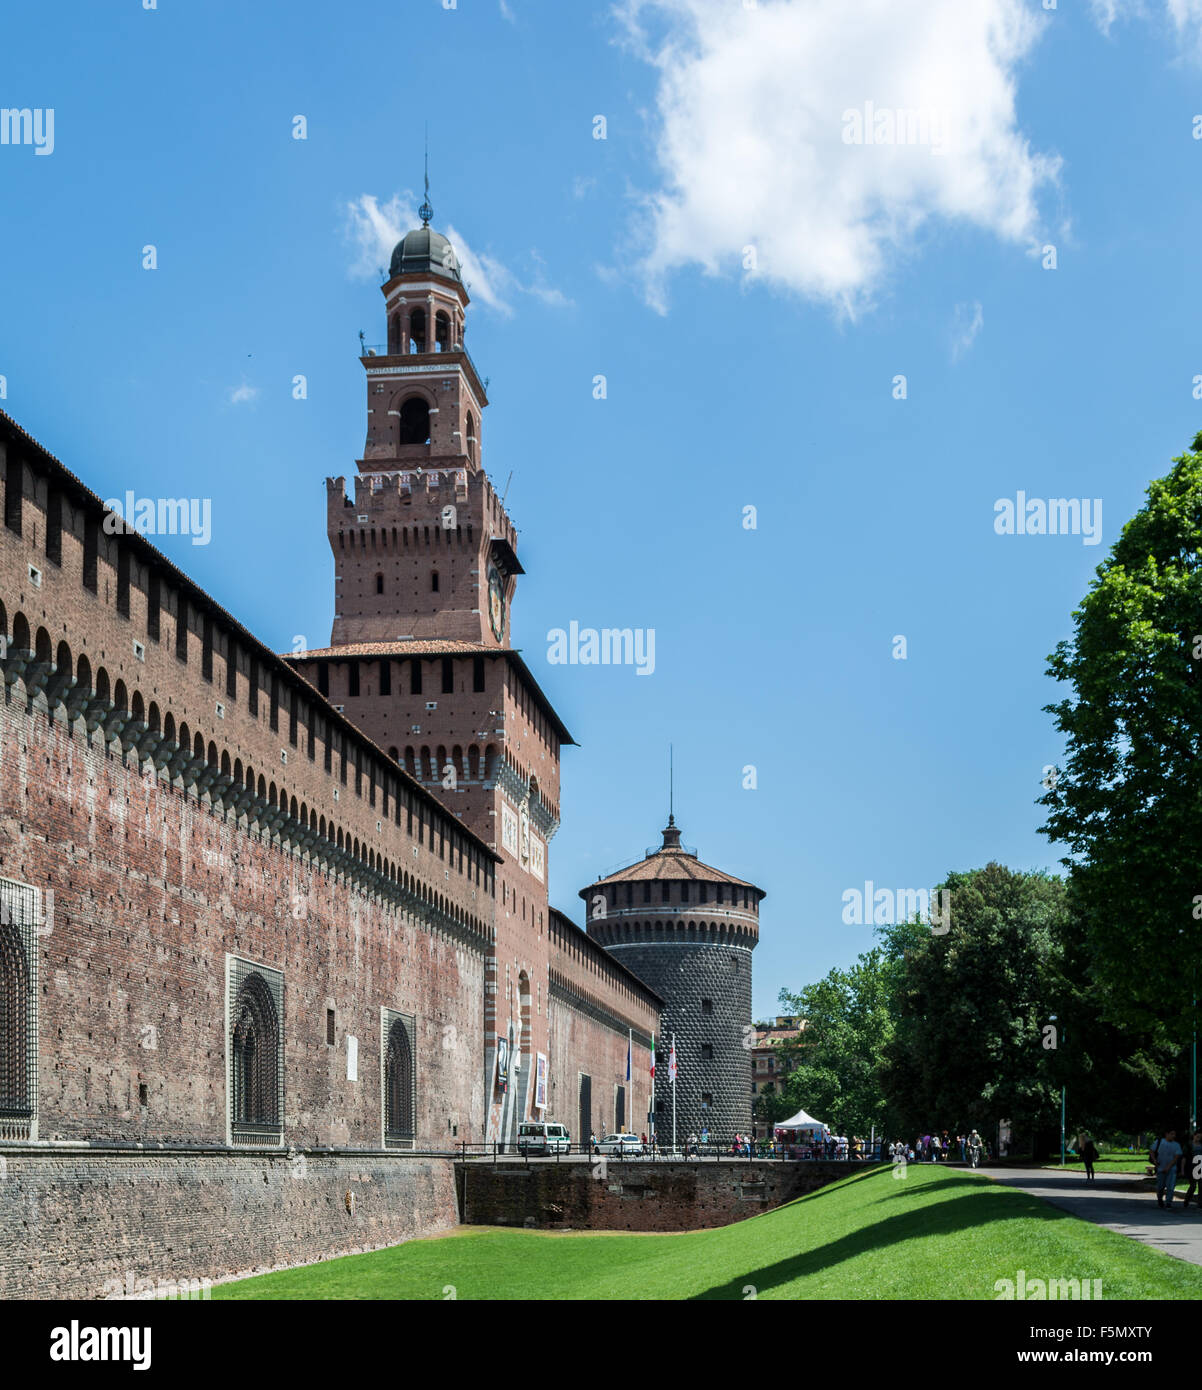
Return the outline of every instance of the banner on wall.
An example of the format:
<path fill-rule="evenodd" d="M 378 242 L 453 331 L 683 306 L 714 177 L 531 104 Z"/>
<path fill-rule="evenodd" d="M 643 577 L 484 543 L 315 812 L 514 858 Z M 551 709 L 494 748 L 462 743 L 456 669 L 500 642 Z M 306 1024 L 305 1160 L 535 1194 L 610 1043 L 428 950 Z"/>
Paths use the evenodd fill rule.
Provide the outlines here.
<path fill-rule="evenodd" d="M 503 1092 L 507 1090 L 509 1075 L 509 1059 L 508 1038 L 497 1035 L 497 1084 Z"/>
<path fill-rule="evenodd" d="M 547 1105 L 547 1057 L 541 1053 L 536 1055 L 536 1076 L 534 1105 L 536 1109 L 545 1110 Z"/>

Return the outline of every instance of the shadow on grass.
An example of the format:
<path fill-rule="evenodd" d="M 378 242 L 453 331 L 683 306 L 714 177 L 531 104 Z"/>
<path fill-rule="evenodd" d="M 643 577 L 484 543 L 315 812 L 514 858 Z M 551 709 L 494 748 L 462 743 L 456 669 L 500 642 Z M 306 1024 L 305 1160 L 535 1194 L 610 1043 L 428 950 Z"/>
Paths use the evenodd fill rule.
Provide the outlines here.
<path fill-rule="evenodd" d="M 1011 1198 L 1000 1193 L 991 1195 L 963 1196 L 884 1219 L 823 1246 L 739 1275 L 694 1297 L 694 1301 L 743 1300 L 745 1286 L 751 1284 L 760 1293 L 848 1261 L 915 1238 L 951 1234 L 1001 1219 L 1012 1219 L 1017 1216 L 1051 1222 L 1076 1220 L 1069 1213 L 1033 1198 L 1031 1208 L 1017 1213 Z"/>

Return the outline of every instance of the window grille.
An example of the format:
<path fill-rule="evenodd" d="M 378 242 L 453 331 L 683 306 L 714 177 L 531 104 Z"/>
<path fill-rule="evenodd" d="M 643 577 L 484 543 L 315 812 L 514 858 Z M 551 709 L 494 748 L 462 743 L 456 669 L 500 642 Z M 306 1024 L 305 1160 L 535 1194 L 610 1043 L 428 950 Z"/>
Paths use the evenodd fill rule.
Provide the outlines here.
<path fill-rule="evenodd" d="M 415 1062 L 416 1018 L 382 1007 L 381 1014 L 381 1062 L 384 1148 L 413 1148 L 416 1132 L 416 1077 Z"/>
<path fill-rule="evenodd" d="M 37 889 L 15 881 L 0 879 L 0 1140 L 36 1139 L 37 1087 L 37 968 L 37 925 L 40 919 L 40 895 Z"/>
<path fill-rule="evenodd" d="M 282 1145 L 283 1135 L 284 1091 L 284 979 L 283 972 L 227 954 L 227 989 L 228 1011 L 227 1037 L 230 1140 L 233 1145 Z"/>

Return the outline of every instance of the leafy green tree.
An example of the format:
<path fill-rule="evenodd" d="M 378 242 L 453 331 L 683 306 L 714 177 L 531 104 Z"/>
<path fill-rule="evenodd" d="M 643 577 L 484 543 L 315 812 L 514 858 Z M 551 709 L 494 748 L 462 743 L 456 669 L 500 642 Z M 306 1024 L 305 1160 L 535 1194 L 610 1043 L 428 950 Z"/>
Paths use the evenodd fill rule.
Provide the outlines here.
<path fill-rule="evenodd" d="M 803 1016 L 807 1024 L 800 1040 L 785 1050 L 792 1068 L 783 1087 L 787 1105 L 783 1119 L 801 1108 L 839 1133 L 867 1137 L 874 1126 L 879 1135 L 887 1119 L 886 1103 L 881 1086 L 882 1051 L 893 1034 L 891 996 L 898 967 L 879 946 L 860 956 L 849 970 L 833 969 L 825 978 L 794 993 L 782 989 L 779 1001 L 786 1012 Z"/>
<path fill-rule="evenodd" d="M 1017 873 L 992 862 L 983 869 L 948 875 L 943 886 L 951 893 L 951 929 L 940 935 L 928 928 L 916 935 L 915 924 L 885 930 L 886 951 L 902 973 L 894 997 L 893 1030 L 885 1049 L 882 1083 L 892 1113 L 907 1135 L 935 1127 L 964 1132 L 975 1127 L 987 1137 L 1003 1119 L 1025 1133 L 1059 1118 L 1059 1082 L 1054 1073 L 1056 1050 L 1043 1045 L 1053 1037 L 1044 1031 L 1057 1009 L 1051 990 L 1062 951 L 1058 933 L 1066 908 L 1063 882 L 1043 873 Z"/>
<path fill-rule="evenodd" d="M 1067 847 L 1073 908 L 1084 929 L 1088 967 L 1107 1018 L 1151 1035 L 1162 1029 L 1181 1045 L 1192 1033 L 1202 945 L 1202 834 L 1202 507 L 1202 433 L 1167 476 L 1150 484 L 1145 507 L 1127 524 L 1073 617 L 1074 635 L 1049 657 L 1049 674 L 1071 688 L 1071 695 L 1047 707 L 1066 739 L 1065 763 L 1040 801 L 1050 809 L 1044 831 Z"/>

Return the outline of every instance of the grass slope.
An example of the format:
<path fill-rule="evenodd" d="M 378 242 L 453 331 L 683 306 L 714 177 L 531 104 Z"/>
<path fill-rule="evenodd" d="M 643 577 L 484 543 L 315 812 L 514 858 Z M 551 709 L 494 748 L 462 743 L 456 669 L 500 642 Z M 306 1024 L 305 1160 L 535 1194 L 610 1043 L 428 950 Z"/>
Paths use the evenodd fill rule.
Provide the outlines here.
<path fill-rule="evenodd" d="M 1101 1278 L 1103 1299 L 1202 1298 L 1202 1270 L 970 1172 L 930 1170 L 911 1164 L 904 1178 L 895 1179 L 888 1168 L 866 1171 L 770 1212 L 727 1227 L 682 1234 L 554 1233 L 471 1227 L 447 1237 L 413 1241 L 384 1250 L 214 1287 L 214 1299 L 445 1299 L 451 1287 L 459 1299 L 744 1299 L 751 1288 L 760 1299 L 994 1299 L 994 1281 L 1024 1271 L 1029 1278 Z"/>

